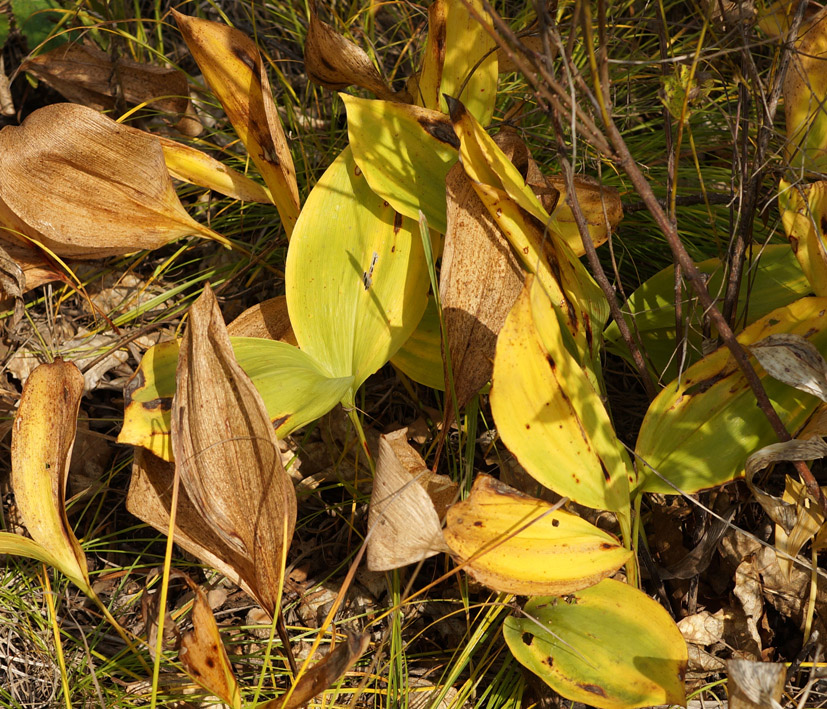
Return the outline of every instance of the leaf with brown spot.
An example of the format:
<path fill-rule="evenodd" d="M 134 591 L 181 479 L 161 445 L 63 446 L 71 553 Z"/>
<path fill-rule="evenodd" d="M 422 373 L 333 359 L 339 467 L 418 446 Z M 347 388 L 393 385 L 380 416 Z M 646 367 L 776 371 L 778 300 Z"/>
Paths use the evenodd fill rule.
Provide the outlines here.
<path fill-rule="evenodd" d="M 67 43 L 43 54 L 28 58 L 20 67 L 54 89 L 71 102 L 85 105 L 100 111 L 115 109 L 118 96 L 131 105 L 146 104 L 151 108 L 171 114 L 178 120 L 187 112 L 190 105 L 186 75 L 181 70 L 136 62 L 126 58 L 115 58 L 94 46 L 75 43 Z M 202 128 L 193 113 L 186 118 L 188 135 L 197 135 Z"/>
<path fill-rule="evenodd" d="M 57 255 L 78 258 L 99 258 L 155 248 L 187 235 L 196 234 L 228 244 L 225 238 L 190 218 L 177 197 L 168 173 L 160 143 L 153 137 L 120 125 L 92 109 L 74 104 L 54 104 L 34 111 L 21 126 L 8 126 L 0 132 L 0 198 L 15 221 L 25 224 L 24 232 Z M 28 246 L 27 240 L 6 229 L 3 237 Z M 0 219 L 14 230 L 18 224 L 9 223 L 8 214 L 0 214 Z"/>
<path fill-rule="evenodd" d="M 782 223 L 793 252 L 815 294 L 821 296 L 827 295 L 827 247 L 825 243 L 825 232 L 827 228 L 827 181 L 821 181 L 806 185 L 793 185 L 781 179 L 779 186 L 779 207 Z"/>
<path fill-rule="evenodd" d="M 235 566 L 264 609 L 272 615 L 276 609 L 283 570 L 282 552 L 290 544 L 296 519 L 296 500 L 292 482 L 283 467 L 273 429 L 262 399 L 252 382 L 237 363 L 215 296 L 208 285 L 190 310 L 190 321 L 181 344 L 178 361 L 176 390 L 172 411 L 172 437 L 174 454 L 183 485 L 199 514 L 233 552 L 233 557 L 225 560 Z"/>
<path fill-rule="evenodd" d="M 631 551 L 623 548 L 616 538 L 577 516 L 541 500 L 527 496 L 487 475 L 478 475 L 468 499 L 449 508 L 444 534 L 446 542 L 463 569 L 480 582 L 497 591 L 521 595 L 568 594 L 595 584 L 614 573 L 630 559 Z"/>
<path fill-rule="evenodd" d="M 493 114 L 498 77 L 496 42 L 488 30 L 492 23 L 481 0 L 435 0 L 429 8 L 429 33 L 425 50 L 422 70 L 418 78 L 417 93 L 413 96 L 417 104 L 433 110 L 448 111 L 444 95 L 460 99 L 482 125 L 488 125 Z"/>
<path fill-rule="evenodd" d="M 220 698 L 234 709 L 241 709 L 241 696 L 239 687 L 212 611 L 206 597 L 199 587 L 194 585 L 195 598 L 192 613 L 193 630 L 184 634 L 181 639 L 179 657 L 188 672 L 202 686 Z"/>
<path fill-rule="evenodd" d="M 522 287 L 524 276 L 522 269 L 508 242 L 478 196 L 461 165 L 457 164 L 449 171 L 446 182 L 448 203 L 447 216 L 447 229 L 440 276 L 440 297 L 457 402 L 460 409 L 490 380 L 498 334 Z M 451 398 L 446 400 L 445 422 L 453 419 Z"/>
<path fill-rule="evenodd" d="M 173 9 L 172 13 L 187 44 L 207 82 L 223 106 L 235 130 L 260 172 L 269 188 L 287 234 L 291 234 L 300 210 L 299 198 L 294 165 L 280 119 L 270 91 L 270 86 L 261 56 L 254 42 L 242 32 L 222 24 L 184 15 Z"/>
<path fill-rule="evenodd" d="M 258 705 L 258 709 L 298 709 L 306 704 L 316 696 L 332 686 L 353 667 L 356 662 L 366 650 L 370 642 L 370 636 L 348 633 L 344 642 L 341 642 L 323 658 L 306 672 L 301 674 L 288 695 Z"/>
<path fill-rule="evenodd" d="M 369 512 L 367 544 L 367 565 L 371 571 L 385 571 L 418 562 L 446 550 L 440 518 L 425 487 L 434 476 L 417 453 L 406 442 L 407 428 L 392 433 L 381 436 Z"/>
<path fill-rule="evenodd" d="M 331 26 L 319 19 L 315 2 L 311 0 L 309 25 L 304 50 L 304 66 L 309 79 L 315 83 L 330 89 L 339 90 L 355 85 L 370 91 L 382 100 L 401 100 L 381 76 L 367 54 L 358 46 L 334 30 Z"/>

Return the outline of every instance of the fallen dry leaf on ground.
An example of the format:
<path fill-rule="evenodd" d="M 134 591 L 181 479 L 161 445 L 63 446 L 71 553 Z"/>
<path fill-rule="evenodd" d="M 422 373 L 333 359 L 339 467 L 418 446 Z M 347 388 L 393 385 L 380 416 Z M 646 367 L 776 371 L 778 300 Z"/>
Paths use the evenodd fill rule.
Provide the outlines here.
<path fill-rule="evenodd" d="M 258 601 L 268 613 L 274 613 L 278 603 L 284 565 L 282 555 L 292 538 L 296 517 L 296 499 L 292 482 L 283 467 L 274 431 L 261 396 L 236 361 L 217 301 L 208 285 L 190 310 L 190 322 L 181 343 L 171 421 L 174 456 L 183 485 L 198 512 L 233 552 L 230 562 L 249 585 Z"/>
<path fill-rule="evenodd" d="M 59 256 L 78 258 L 99 258 L 159 247 L 180 237 L 195 234 L 227 243 L 224 238 L 191 218 L 177 197 L 166 167 L 161 146 L 155 138 L 120 125 L 92 109 L 74 104 L 54 104 L 34 111 L 20 126 L 8 126 L 0 132 L 0 199 L 11 214 L 10 220 L 0 209 L 0 222 L 8 228 L 0 230 L 3 239 L 28 245 L 14 230 L 22 231 Z"/>

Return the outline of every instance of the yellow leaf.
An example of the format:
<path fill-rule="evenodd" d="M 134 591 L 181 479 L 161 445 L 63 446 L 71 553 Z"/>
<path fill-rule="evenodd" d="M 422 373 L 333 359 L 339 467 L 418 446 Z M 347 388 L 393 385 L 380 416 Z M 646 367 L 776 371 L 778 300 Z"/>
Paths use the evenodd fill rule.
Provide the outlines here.
<path fill-rule="evenodd" d="M 615 435 L 607 411 L 588 378 L 566 347 L 564 333 L 542 290 L 532 287 L 533 279 L 529 278 L 506 321 L 498 339 L 490 400 L 493 415 L 503 441 L 527 472 L 544 485 L 580 504 L 599 509 L 612 509 L 624 517 L 628 514 L 629 484 L 634 480 L 627 455 Z"/>
<path fill-rule="evenodd" d="M 824 242 L 824 228 L 827 215 L 827 181 L 822 181 L 807 185 L 793 185 L 783 180 L 779 183 L 779 206 L 783 225 L 793 251 L 815 294 L 821 296 L 827 295 L 827 249 Z"/>
<path fill-rule="evenodd" d="M 75 440 L 78 412 L 83 389 L 83 377 L 75 365 L 58 359 L 52 363 L 39 365 L 28 377 L 13 424 L 11 453 L 12 469 L 11 483 L 19 513 L 31 537 L 44 550 L 44 557 L 34 557 L 49 561 L 88 595 L 93 595 L 89 582 L 85 555 L 67 520 L 65 508 L 65 492 L 72 448 Z"/>
<path fill-rule="evenodd" d="M 210 87 L 219 99 L 236 131 L 269 188 L 288 236 L 292 233 L 300 208 L 294 165 L 280 119 L 273 101 L 263 60 L 254 42 L 242 32 L 219 23 L 186 16 L 173 9 L 172 12 L 188 46 Z"/>
<path fill-rule="evenodd" d="M 425 310 L 429 283 L 421 237 L 411 221 L 395 212 L 391 206 L 372 191 L 347 147 L 321 177 L 308 198 L 288 249 L 285 273 L 287 303 L 294 332 L 301 351 L 310 357 L 331 378 L 352 378 L 352 385 L 342 402 L 352 406 L 354 393 L 364 380 L 388 361 L 415 330 Z"/>
<path fill-rule="evenodd" d="M 631 558 L 631 551 L 623 548 L 614 537 L 573 514 L 554 507 L 549 503 L 523 494 L 487 475 L 478 475 L 468 499 L 452 506 L 448 512 L 445 540 L 456 558 L 475 579 L 497 591 L 521 595 L 567 594 L 593 585 L 616 571 Z"/>
<path fill-rule="evenodd" d="M 473 14 L 472 10 L 489 28 L 492 24 L 490 16 L 486 13 L 480 0 L 435 0 L 429 8 L 429 33 L 424 55 L 423 67 L 418 79 L 418 92 L 414 96 L 416 103 L 429 109 L 448 111 L 444 95 L 461 100 L 472 114 L 483 126 L 488 125 L 493 114 L 498 80 L 497 44 L 490 33 Z"/>

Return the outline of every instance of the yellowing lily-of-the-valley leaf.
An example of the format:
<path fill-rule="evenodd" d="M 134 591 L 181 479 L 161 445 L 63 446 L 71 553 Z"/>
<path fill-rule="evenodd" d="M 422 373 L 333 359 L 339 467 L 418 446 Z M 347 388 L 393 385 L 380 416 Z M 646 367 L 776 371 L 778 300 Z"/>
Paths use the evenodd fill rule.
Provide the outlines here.
<path fill-rule="evenodd" d="M 724 483 L 742 475 L 747 456 L 777 439 L 763 413 L 755 404 L 754 395 L 727 349 L 722 347 L 687 369 L 682 376 L 668 385 L 650 405 L 640 431 L 635 454 L 639 458 L 640 490 L 665 494 L 690 493 Z M 787 306 L 777 309 L 746 328 L 737 338 L 743 346 L 749 346 L 773 334 L 790 333 L 803 336 L 820 351 L 827 351 L 827 298 L 803 298 Z M 789 431 L 794 432 L 803 425 L 819 403 L 819 399 L 773 379 L 760 367 L 757 372 L 774 407 Z"/>
<path fill-rule="evenodd" d="M 827 215 L 827 181 L 820 181 L 806 186 L 793 185 L 783 179 L 779 185 L 779 205 L 782 223 L 791 247 L 814 293 L 820 296 L 827 296 L 827 246 L 825 242 L 824 226 Z"/>
<path fill-rule="evenodd" d="M 531 598 L 524 608 L 524 615 L 507 618 L 504 627 L 505 639 L 515 658 L 565 698 L 603 709 L 628 709 L 669 704 L 685 705 L 684 677 L 688 661 L 687 646 L 672 618 L 662 606 L 631 585 L 606 578 L 601 583 L 566 596 Z"/>
<path fill-rule="evenodd" d="M 436 111 L 388 101 L 368 100 L 340 94 L 347 111 L 350 146 L 355 160 L 371 189 L 404 216 L 418 221 L 420 211 L 426 216 L 430 228 L 442 233 L 446 231 L 446 204 L 445 179 L 449 170 L 457 162 L 459 144 L 450 121 L 445 114 Z"/>
<path fill-rule="evenodd" d="M 615 538 L 574 514 L 554 507 L 550 503 L 522 494 L 488 475 L 479 475 L 468 499 L 449 508 L 444 534 L 446 543 L 463 569 L 479 581 L 495 590 L 520 595 L 541 595 L 570 593 L 594 584 L 616 571 L 630 559 L 632 552 L 622 547 Z"/>
<path fill-rule="evenodd" d="M 307 200 L 293 235 L 286 260 L 285 283 L 288 309 L 295 337 L 303 353 L 309 356 L 328 377 L 336 379 L 351 377 L 352 383 L 342 402 L 352 404 L 356 389 L 373 373 L 389 360 L 415 330 L 426 308 L 429 283 L 422 242 L 413 222 L 395 211 L 391 205 L 373 192 L 348 147 L 335 160 L 317 183 Z"/>
<path fill-rule="evenodd" d="M 435 0 L 429 8 L 429 32 L 424 55 L 423 66 L 412 94 L 416 103 L 429 109 L 447 111 L 444 95 L 462 100 L 468 109 L 482 125 L 488 125 L 493 115 L 498 79 L 498 65 L 495 41 L 483 23 L 489 27 L 493 24 L 479 0 Z"/>
<path fill-rule="evenodd" d="M 502 440 L 530 475 L 556 492 L 584 505 L 617 511 L 621 520 L 628 520 L 630 479 L 634 481 L 628 458 L 615 436 L 607 411 L 588 378 L 567 348 L 563 330 L 543 291 L 529 278 L 499 334 L 494 367 L 491 401 L 492 413 Z"/>

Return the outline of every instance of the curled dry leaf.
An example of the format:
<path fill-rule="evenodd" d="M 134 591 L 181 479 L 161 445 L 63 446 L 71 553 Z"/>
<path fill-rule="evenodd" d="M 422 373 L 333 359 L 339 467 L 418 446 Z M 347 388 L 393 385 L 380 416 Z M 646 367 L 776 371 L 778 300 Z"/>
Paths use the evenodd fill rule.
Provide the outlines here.
<path fill-rule="evenodd" d="M 146 104 L 155 109 L 180 116 L 184 115 L 190 106 L 187 77 L 181 70 L 140 63 L 124 58 L 113 59 L 109 54 L 93 46 L 74 43 L 67 43 L 43 54 L 27 59 L 20 67 L 44 82 L 70 101 L 88 106 L 100 111 L 114 109 L 117 97 L 121 97 L 129 105 Z M 200 129 L 200 124 L 192 114 L 186 120 Z M 187 134 L 198 135 L 189 129 Z"/>
<path fill-rule="evenodd" d="M 286 342 L 292 345 L 297 345 L 290 321 L 285 296 L 279 296 L 261 302 L 245 310 L 227 326 L 228 334 L 232 337 L 248 337 L 263 338 Z"/>
<path fill-rule="evenodd" d="M 366 650 L 370 641 L 370 636 L 348 633 L 344 642 L 340 643 L 323 658 L 305 673 L 301 674 L 289 694 L 259 705 L 259 709 L 298 709 L 308 703 L 311 699 L 332 686 L 339 679 L 349 671 Z"/>
<path fill-rule="evenodd" d="M 632 552 L 623 548 L 614 537 L 575 515 L 543 501 L 522 494 L 487 475 L 478 475 L 468 499 L 449 508 L 444 536 L 448 546 L 466 571 L 480 582 L 498 591 L 531 596 L 567 594 L 593 585 L 616 571 L 629 560 Z"/>
<path fill-rule="evenodd" d="M 827 444 L 820 436 L 805 440 L 795 439 L 768 445 L 748 457 L 745 467 L 745 480 L 748 486 L 769 517 L 789 534 L 794 527 L 798 513 L 795 505 L 785 501 L 760 489 L 753 480 L 756 473 L 774 463 L 784 461 L 803 461 L 821 458 L 827 455 Z"/>
<path fill-rule="evenodd" d="M 789 532 L 777 524 L 775 530 L 775 547 L 780 552 L 778 556 L 778 564 L 787 579 L 791 578 L 793 562 L 789 557 L 796 558 L 803 546 L 817 535 L 824 527 L 824 515 L 819 505 L 811 499 L 805 485 L 799 481 L 787 476 L 782 500 L 793 506 L 796 512 L 795 521 L 792 528 Z M 820 545 L 816 542 L 816 548 Z"/>
<path fill-rule="evenodd" d="M 769 336 L 752 345 L 749 349 L 765 370 L 776 379 L 827 402 L 827 363 L 817 348 L 802 336 L 791 333 L 782 333 Z"/>
<path fill-rule="evenodd" d="M 414 563 L 447 550 L 442 534 L 440 517 L 424 485 L 432 475 L 422 459 L 406 442 L 406 428 L 393 433 L 381 436 L 369 512 L 367 547 L 367 565 L 371 571 L 385 571 Z"/>
<path fill-rule="evenodd" d="M 366 53 L 358 46 L 344 37 L 318 18 L 315 2 L 311 2 L 309 24 L 304 51 L 304 66 L 309 79 L 315 83 L 330 89 L 339 90 L 355 85 L 373 92 L 380 100 L 399 100 L 398 96 L 382 78 Z"/>
<path fill-rule="evenodd" d="M 727 663 L 728 680 L 727 685 L 730 709 L 781 709 L 781 702 L 786 682 L 786 666 L 782 663 L 755 662 L 742 659 L 729 659 Z"/>
<path fill-rule="evenodd" d="M 179 657 L 189 674 L 200 684 L 225 702 L 234 709 L 241 709 L 241 697 L 239 687 L 212 611 L 205 595 L 198 587 L 191 583 L 195 596 L 192 614 L 193 630 L 182 636 L 179 652 Z"/>
<path fill-rule="evenodd" d="M 222 24 L 184 15 L 173 9 L 172 13 L 185 40 L 208 84 L 222 104 L 229 119 L 269 188 L 287 234 L 291 234 L 300 210 L 294 164 L 277 110 L 270 91 L 270 86 L 261 56 L 254 42 L 242 32 Z"/>
<path fill-rule="evenodd" d="M 83 377 L 75 365 L 58 359 L 51 363 L 39 365 L 26 381 L 12 431 L 11 459 L 12 465 L 11 482 L 20 516 L 33 540 L 46 554 L 36 557 L 54 565 L 88 595 L 94 595 L 90 586 L 85 555 L 67 520 L 65 508 L 65 495 L 68 471 L 77 428 L 77 416 L 83 389 Z"/>
<path fill-rule="evenodd" d="M 440 280 L 440 296 L 458 406 L 462 408 L 491 378 L 498 334 L 522 287 L 524 275 L 518 260 L 485 206 L 481 201 L 460 164 L 456 164 L 447 175 L 447 227 Z M 445 419 L 449 422 L 453 415 L 446 404 Z"/>
<path fill-rule="evenodd" d="M 296 515 L 296 499 L 292 483 L 282 464 L 274 432 L 261 396 L 236 361 L 217 301 L 208 285 L 190 310 L 190 323 L 182 341 L 178 360 L 176 393 L 173 402 L 171 422 L 174 454 L 183 485 L 199 514 L 234 553 L 230 560 L 262 606 L 270 615 L 275 611 L 283 572 L 283 551 L 292 538 Z"/>
<path fill-rule="evenodd" d="M 25 244 L 27 240 L 14 232 L 20 223 L 26 226 L 21 230 L 57 255 L 78 258 L 98 258 L 158 247 L 183 236 L 196 234 L 227 243 L 224 238 L 191 218 L 178 200 L 166 167 L 158 139 L 120 125 L 92 109 L 74 104 L 54 104 L 35 111 L 19 127 L 9 126 L 0 131 L 0 199 L 5 205 L 0 218 L 10 229 L 3 230 L 3 238 Z"/>

